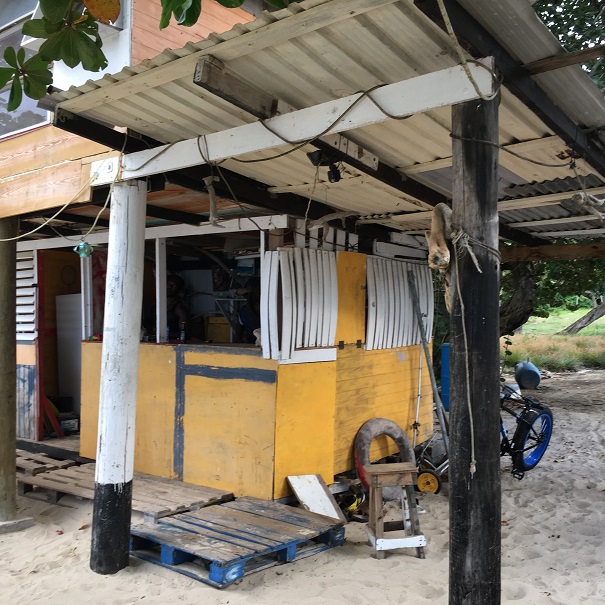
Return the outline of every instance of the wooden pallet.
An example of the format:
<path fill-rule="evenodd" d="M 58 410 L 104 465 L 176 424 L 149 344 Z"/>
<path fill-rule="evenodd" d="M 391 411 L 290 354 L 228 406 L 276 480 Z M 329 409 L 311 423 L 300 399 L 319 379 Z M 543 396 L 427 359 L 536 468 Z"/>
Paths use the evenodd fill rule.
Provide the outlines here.
<path fill-rule="evenodd" d="M 70 460 L 56 460 L 44 454 L 38 453 L 31 453 L 24 450 L 16 449 L 16 468 L 18 473 L 28 475 L 36 475 L 48 471 L 67 468 L 75 465 L 77 462 Z"/>
<path fill-rule="evenodd" d="M 272 502 L 245 497 L 217 506 L 165 518 L 154 525 L 148 524 L 135 525 L 131 529 L 131 554 L 222 589 L 251 572 L 281 563 L 290 562 L 342 544 L 344 540 L 343 522 L 300 509 Z"/>
<path fill-rule="evenodd" d="M 233 499 L 233 494 L 225 491 L 139 473 L 134 473 L 132 509 L 144 513 L 146 522 L 155 522 L 161 517 L 191 510 L 196 510 L 209 505 Z M 24 496 L 35 488 L 43 489 L 49 501 L 56 502 L 64 495 L 68 494 L 90 499 L 94 498 L 94 482 L 95 464 L 85 464 L 64 469 L 43 472 L 35 476 L 18 478 L 19 493 Z"/>

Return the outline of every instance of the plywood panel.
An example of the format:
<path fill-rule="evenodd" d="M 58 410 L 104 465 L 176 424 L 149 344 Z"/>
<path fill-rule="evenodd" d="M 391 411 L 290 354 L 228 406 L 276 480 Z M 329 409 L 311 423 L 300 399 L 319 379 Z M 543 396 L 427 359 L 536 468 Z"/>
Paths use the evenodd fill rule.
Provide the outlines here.
<path fill-rule="evenodd" d="M 102 153 L 108 149 L 101 145 L 49 125 L 21 135 L 0 142 L 0 179 L 27 173 L 71 160 L 77 160 L 84 157 Z"/>
<path fill-rule="evenodd" d="M 184 435 L 183 480 L 189 482 L 233 491 L 236 496 L 248 495 L 268 499 L 272 496 L 274 462 L 273 458 L 275 430 L 275 383 L 252 382 L 247 380 L 219 379 L 188 375 L 185 379 L 185 406 L 183 422 Z"/>
<path fill-rule="evenodd" d="M 341 341 L 346 344 L 355 343 L 359 340 L 365 342 L 366 284 L 366 255 L 358 253 L 340 251 L 337 256 L 338 294 L 338 320 L 336 334 L 336 343 Z"/>
<path fill-rule="evenodd" d="M 0 218 L 61 206 L 70 201 L 75 202 L 87 201 L 90 197 L 90 190 L 88 186 L 79 194 L 88 177 L 82 178 L 81 160 L 77 160 L 59 165 L 37 170 L 31 173 L 11 178 L 0 179 Z"/>
<path fill-rule="evenodd" d="M 146 0 L 134 0 L 133 5 L 132 64 L 136 64 L 147 58 L 151 58 L 162 52 L 167 48 L 180 48 L 190 41 L 198 41 L 205 38 L 211 33 L 221 33 L 229 30 L 237 23 L 246 23 L 254 18 L 251 14 L 241 9 L 228 9 L 223 7 L 214 0 L 205 0 L 202 4 L 202 12 L 197 24 L 191 27 L 178 26 L 173 19 L 168 27 L 160 31 L 159 26 L 161 11 L 160 1 L 150 2 Z"/>
<path fill-rule="evenodd" d="M 336 362 L 281 365 L 279 369 L 277 391 L 275 445 L 275 484 L 273 498 L 283 497 L 291 493 L 286 480 L 287 475 L 321 474 L 326 483 L 332 483 L 334 474 L 334 430 L 336 383 Z"/>
<path fill-rule="evenodd" d="M 164 477 L 173 477 L 173 459 L 176 356 L 173 347 L 167 346 L 141 345 L 139 363 L 137 406 L 135 434 L 135 470 Z M 102 343 L 84 342 L 82 346 L 82 370 L 80 455 L 95 459 L 96 453 Z"/>
<path fill-rule="evenodd" d="M 336 473 L 354 468 L 353 447 L 355 435 L 364 422 L 373 418 L 382 417 L 392 420 L 402 427 L 413 443 L 413 426 L 418 398 L 419 346 L 369 351 L 347 345 L 343 350 L 339 350 L 337 358 L 334 467 Z M 421 425 L 418 438 L 419 442 L 429 437 L 433 431 L 432 410 L 433 399 L 429 375 L 423 362 L 419 418 Z M 388 438 L 382 437 L 375 440 L 371 450 L 372 460 L 397 451 L 395 444 Z"/>

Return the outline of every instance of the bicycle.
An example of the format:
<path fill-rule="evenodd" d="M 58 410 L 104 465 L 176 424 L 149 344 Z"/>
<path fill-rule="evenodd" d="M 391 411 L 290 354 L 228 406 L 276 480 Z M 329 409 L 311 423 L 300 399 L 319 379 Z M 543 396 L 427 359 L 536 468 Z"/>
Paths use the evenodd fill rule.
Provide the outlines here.
<path fill-rule="evenodd" d="M 510 455 L 513 463 L 512 472 L 513 477 L 521 480 L 526 472 L 532 469 L 539 463 L 547 449 L 553 431 L 553 415 L 550 409 L 532 397 L 524 397 L 508 385 L 502 385 L 500 400 L 500 409 L 515 418 L 516 424 L 512 439 L 509 439 L 510 430 L 507 429 L 501 415 L 501 421 L 500 426 L 502 438 L 501 445 L 501 456 Z M 518 413 L 514 408 L 520 405 L 524 408 Z"/>
<path fill-rule="evenodd" d="M 547 449 L 552 434 L 553 424 L 552 411 L 534 398 L 525 397 L 508 385 L 502 385 L 500 397 L 500 409 L 515 419 L 515 426 L 508 428 L 500 413 L 500 430 L 502 437 L 500 447 L 501 456 L 510 455 L 512 459 L 512 475 L 520 481 L 526 472 L 532 469 L 539 463 Z M 418 489 L 423 492 L 436 493 L 440 491 L 442 483 L 441 477 L 447 473 L 450 463 L 446 454 L 437 460 L 433 459 L 430 451 L 436 435 L 435 433 L 428 441 L 416 449 L 416 458 L 418 469 Z M 523 408 L 518 412 L 519 405 Z M 512 438 L 508 437 L 512 431 Z"/>

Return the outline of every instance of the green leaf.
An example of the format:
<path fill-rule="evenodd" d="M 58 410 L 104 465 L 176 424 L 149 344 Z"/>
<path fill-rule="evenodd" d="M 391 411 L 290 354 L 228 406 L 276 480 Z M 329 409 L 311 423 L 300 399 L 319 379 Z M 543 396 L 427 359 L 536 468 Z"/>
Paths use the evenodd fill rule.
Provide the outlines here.
<path fill-rule="evenodd" d="M 48 38 L 51 32 L 48 31 L 48 27 L 56 27 L 56 24 L 52 24 L 44 19 L 33 19 L 24 23 L 22 29 L 22 33 L 27 36 L 30 36 L 36 38 Z"/>
<path fill-rule="evenodd" d="M 237 8 L 241 6 L 244 2 L 246 0 L 217 0 L 219 4 L 220 4 L 228 8 Z"/>
<path fill-rule="evenodd" d="M 89 71 L 98 71 L 107 67 L 108 63 L 106 57 L 92 39 L 85 34 L 74 30 L 73 35 L 73 43 L 76 54 L 82 62 L 83 68 Z"/>
<path fill-rule="evenodd" d="M 72 0 L 40 0 L 40 8 L 44 17 L 52 23 L 57 23 L 64 20 L 72 3 Z"/>
<path fill-rule="evenodd" d="M 53 79 L 53 75 L 50 69 L 46 68 L 48 69 L 42 70 L 38 70 L 28 71 L 25 75 L 30 78 L 44 85 L 44 86 L 48 86 L 52 83 Z"/>
<path fill-rule="evenodd" d="M 267 4 L 280 8 L 285 8 L 288 6 L 289 2 L 284 0 L 264 0 Z"/>
<path fill-rule="evenodd" d="M 4 87 L 10 81 L 12 77 L 14 77 L 17 72 L 14 68 L 6 67 L 0 67 L 0 89 Z"/>
<path fill-rule="evenodd" d="M 21 82 L 19 77 L 15 77 L 13 80 L 9 96 L 7 107 L 7 111 L 13 111 L 18 108 L 22 101 L 22 87 Z"/>
<path fill-rule="evenodd" d="M 33 99 L 38 100 L 42 98 L 46 95 L 47 89 L 47 84 L 33 77 L 24 74 L 23 81 L 23 89 L 25 94 L 29 97 Z"/>
<path fill-rule="evenodd" d="M 13 47 L 10 46 L 5 49 L 4 55 L 4 59 L 9 66 L 17 69 L 18 67 L 17 58 L 15 50 Z"/>
<path fill-rule="evenodd" d="M 23 65 L 23 69 L 29 72 L 40 70 L 49 71 L 47 72 L 52 73 L 48 69 L 48 62 L 41 58 L 39 54 L 35 54 Z"/>
<path fill-rule="evenodd" d="M 188 2 L 188 0 L 161 0 L 162 8 L 162 12 L 160 22 L 160 29 L 166 28 L 169 24 L 172 17 L 173 12 L 179 10 L 182 6 Z"/>
<path fill-rule="evenodd" d="M 177 18 L 177 22 L 181 25 L 189 27 L 195 25 L 199 19 L 201 12 L 201 0 L 192 0 L 189 2 L 189 6 L 183 14 L 181 19 Z"/>
<path fill-rule="evenodd" d="M 21 66 L 24 64 L 25 60 L 25 50 L 24 48 L 20 48 L 17 52 L 17 60 L 19 65 Z"/>

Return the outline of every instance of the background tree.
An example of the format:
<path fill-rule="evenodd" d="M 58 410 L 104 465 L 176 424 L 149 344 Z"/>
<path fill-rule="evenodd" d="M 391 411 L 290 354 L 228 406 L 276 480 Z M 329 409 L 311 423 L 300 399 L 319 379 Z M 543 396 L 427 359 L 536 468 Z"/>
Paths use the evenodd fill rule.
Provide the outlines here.
<path fill-rule="evenodd" d="M 569 52 L 583 50 L 605 43 L 605 0 L 534 0 L 532 4 L 537 14 L 558 39 L 563 47 Z M 605 88 L 605 57 L 586 62 L 585 66 L 595 83 L 601 88 Z"/>

